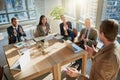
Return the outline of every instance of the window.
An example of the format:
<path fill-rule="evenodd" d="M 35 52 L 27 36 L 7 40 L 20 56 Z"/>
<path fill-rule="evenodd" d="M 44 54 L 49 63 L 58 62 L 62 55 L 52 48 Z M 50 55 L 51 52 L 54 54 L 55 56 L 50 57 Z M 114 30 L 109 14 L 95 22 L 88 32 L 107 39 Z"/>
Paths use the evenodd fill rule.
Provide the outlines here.
<path fill-rule="evenodd" d="M 104 1 L 104 5 L 103 8 L 104 6 L 102 16 L 102 20 L 105 19 L 115 19 L 119 21 L 120 23 L 120 14 L 119 16 L 120 12 L 120 0 L 106 0 Z"/>
<path fill-rule="evenodd" d="M 98 0 L 64 0 L 66 14 L 72 17 L 76 17 L 79 18 L 80 22 L 83 22 L 87 16 L 88 17 L 91 18 L 93 23 L 92 23 L 95 27 L 97 12 Z"/>
<path fill-rule="evenodd" d="M 102 20 L 107 19 L 114 19 L 118 21 L 120 24 L 120 0 L 104 0 L 104 3 L 102 15 Z M 119 35 L 120 33 L 120 26 L 119 28 Z"/>
<path fill-rule="evenodd" d="M 22 11 L 26 10 L 25 1 L 26 0 L 6 0 L 6 5 L 7 3 L 6 7 L 7 5 L 7 12 L 15 12 Z"/>
<path fill-rule="evenodd" d="M 73 0 L 64 0 L 65 6 L 65 13 L 70 16 L 75 17 L 76 13 L 75 15 L 75 9 L 76 5 L 75 7 L 75 1 Z"/>
<path fill-rule="evenodd" d="M 87 17 L 92 19 L 92 21 L 93 23 L 91 24 L 95 25 L 96 21 L 97 9 L 98 0 L 79 0 L 80 6 L 80 20 L 81 22 L 85 20 L 86 17 L 87 19 Z"/>
<path fill-rule="evenodd" d="M 0 12 L 0 24 L 10 23 L 12 17 L 16 17 L 19 21 L 29 20 L 32 19 L 36 19 L 36 15 L 35 10 L 34 0 L 5 0 L 5 6 L 3 10 L 1 11 Z"/>

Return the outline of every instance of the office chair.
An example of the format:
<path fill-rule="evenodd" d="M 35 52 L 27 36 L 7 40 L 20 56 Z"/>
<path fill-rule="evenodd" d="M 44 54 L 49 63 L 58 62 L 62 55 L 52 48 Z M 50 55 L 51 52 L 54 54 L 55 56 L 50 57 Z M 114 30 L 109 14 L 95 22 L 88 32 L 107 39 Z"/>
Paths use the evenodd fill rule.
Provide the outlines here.
<path fill-rule="evenodd" d="M 8 80 L 8 79 L 5 73 L 4 72 L 4 67 L 1 67 L 0 65 L 0 80 L 4 80 L 4 76 L 6 80 Z"/>
<path fill-rule="evenodd" d="M 3 67 L 0 66 L 0 80 L 3 80 L 4 76 L 4 71 Z"/>

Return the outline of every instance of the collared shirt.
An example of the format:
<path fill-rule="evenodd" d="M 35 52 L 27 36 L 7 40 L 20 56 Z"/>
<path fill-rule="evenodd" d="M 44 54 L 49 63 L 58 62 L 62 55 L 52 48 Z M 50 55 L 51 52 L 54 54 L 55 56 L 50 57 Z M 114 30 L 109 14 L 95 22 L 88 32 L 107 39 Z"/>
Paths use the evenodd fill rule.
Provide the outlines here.
<path fill-rule="evenodd" d="M 18 24 L 16 27 L 12 25 L 13 28 L 17 30 L 18 30 Z"/>
<path fill-rule="evenodd" d="M 88 38 L 90 33 L 91 28 L 89 28 L 87 29 L 86 27 L 85 34 L 87 33 L 87 37 L 85 38 Z M 88 29 L 88 33 L 87 31 Z"/>
<path fill-rule="evenodd" d="M 13 29 L 15 29 L 18 34 L 18 24 L 16 27 L 12 25 Z M 16 33 L 16 42 L 18 42 L 18 38 Z"/>

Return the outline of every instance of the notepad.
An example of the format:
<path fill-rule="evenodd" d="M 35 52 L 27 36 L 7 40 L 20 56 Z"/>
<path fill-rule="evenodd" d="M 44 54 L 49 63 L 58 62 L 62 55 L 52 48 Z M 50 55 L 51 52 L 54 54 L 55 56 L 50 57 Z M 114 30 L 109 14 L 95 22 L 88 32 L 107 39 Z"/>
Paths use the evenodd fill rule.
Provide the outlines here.
<path fill-rule="evenodd" d="M 19 48 L 23 47 L 25 43 L 24 42 L 20 42 L 13 45 L 18 48 Z"/>

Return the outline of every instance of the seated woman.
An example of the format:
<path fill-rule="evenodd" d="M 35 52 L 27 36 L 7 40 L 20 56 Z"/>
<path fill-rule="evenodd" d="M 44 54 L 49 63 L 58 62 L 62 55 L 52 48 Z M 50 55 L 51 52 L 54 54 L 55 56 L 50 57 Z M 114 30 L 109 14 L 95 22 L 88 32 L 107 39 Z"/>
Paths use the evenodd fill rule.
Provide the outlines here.
<path fill-rule="evenodd" d="M 66 21 L 65 16 L 63 15 L 61 15 L 61 20 L 63 21 L 60 25 L 60 32 L 63 37 L 64 35 L 64 39 L 67 40 L 72 40 L 73 42 L 74 38 L 74 34 L 72 30 L 72 25 L 70 21 Z"/>
<path fill-rule="evenodd" d="M 50 33 L 50 27 L 48 23 L 47 24 L 47 20 L 45 16 L 43 15 L 41 15 L 40 19 L 39 24 L 38 24 L 34 34 L 34 38 L 35 37 L 45 36 L 49 34 L 47 33 Z"/>

